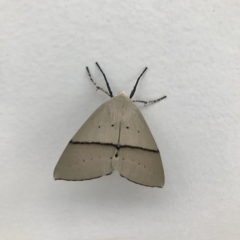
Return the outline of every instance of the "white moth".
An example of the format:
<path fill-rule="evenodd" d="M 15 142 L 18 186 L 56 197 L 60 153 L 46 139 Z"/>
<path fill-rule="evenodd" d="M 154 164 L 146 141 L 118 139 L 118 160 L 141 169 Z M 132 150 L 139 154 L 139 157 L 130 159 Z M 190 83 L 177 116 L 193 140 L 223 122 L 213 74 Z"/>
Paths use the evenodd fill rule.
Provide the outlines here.
<path fill-rule="evenodd" d="M 137 100 L 133 101 L 131 99 L 135 92 L 139 80 L 147 68 L 140 75 L 129 97 L 122 91 L 114 97 L 105 75 L 99 65 L 96 63 L 103 75 L 107 85 L 109 93 L 96 85 L 92 78 L 88 66 L 87 69 L 90 79 L 98 89 L 100 89 L 112 98 L 101 105 L 86 121 L 79 130 L 73 137 L 62 154 L 54 170 L 54 176 L 55 180 L 69 180 L 76 181 L 87 180 L 97 178 L 111 174 L 114 170 L 118 171 L 121 176 L 135 183 L 146 186 L 157 187 L 163 187 L 164 183 L 164 173 L 159 150 L 148 126 L 144 118 L 139 110 L 133 102 L 141 102 L 145 104 L 156 102 L 166 98 L 166 96 L 149 102 Z"/>

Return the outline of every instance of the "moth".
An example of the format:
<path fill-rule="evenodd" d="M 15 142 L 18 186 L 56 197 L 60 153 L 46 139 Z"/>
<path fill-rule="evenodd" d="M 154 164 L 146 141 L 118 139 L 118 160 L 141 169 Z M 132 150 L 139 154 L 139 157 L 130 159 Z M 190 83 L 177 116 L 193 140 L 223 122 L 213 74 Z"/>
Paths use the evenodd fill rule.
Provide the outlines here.
<path fill-rule="evenodd" d="M 111 98 L 95 110 L 69 142 L 61 156 L 54 170 L 54 176 L 55 180 L 62 180 L 77 181 L 94 179 L 106 175 L 110 175 L 114 170 L 118 171 L 121 176 L 135 183 L 152 187 L 163 187 L 164 183 L 164 171 L 159 150 L 151 132 L 142 114 L 134 102 L 144 103 L 145 105 L 163 100 L 166 96 L 151 101 L 131 100 L 136 90 L 139 80 L 147 69 L 146 67 L 138 78 L 134 87 L 129 97 L 123 91 L 114 96 L 104 73 L 98 63 L 96 63 L 104 78 L 108 89 L 108 92 L 96 84 L 91 75 L 88 67 L 86 67 L 89 77 L 93 84 L 100 90 L 108 95 Z"/>

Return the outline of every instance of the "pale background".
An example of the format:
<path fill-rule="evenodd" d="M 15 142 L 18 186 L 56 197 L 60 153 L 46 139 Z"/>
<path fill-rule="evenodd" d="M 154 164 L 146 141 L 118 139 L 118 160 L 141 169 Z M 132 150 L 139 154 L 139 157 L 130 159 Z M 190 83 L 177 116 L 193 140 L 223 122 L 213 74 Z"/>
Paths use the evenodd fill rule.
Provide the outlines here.
<path fill-rule="evenodd" d="M 44 1 L 30 0 L 0 0 L 0 183 L 0 240 L 78 240 L 154 240 L 158 239 L 183 240 L 240 240 L 240 64 L 240 0 L 179 1 L 159 0 L 111 1 L 95 0 Z M 85 66 L 89 66 L 97 83 L 106 89 L 103 78 L 95 65 L 95 61 L 99 62 L 107 75 L 114 94 L 124 89 L 129 94 L 137 78 L 146 65 L 149 69 L 141 80 L 134 99 L 150 100 L 167 94 L 168 98 L 160 103 L 146 107 L 139 105 L 152 131 L 161 152 L 166 176 L 166 183 L 163 189 L 143 187 L 130 182 L 116 174 L 95 180 L 80 182 L 53 181 L 53 170 L 67 143 L 91 113 L 109 97 L 103 93 L 95 90 L 86 73 Z"/>

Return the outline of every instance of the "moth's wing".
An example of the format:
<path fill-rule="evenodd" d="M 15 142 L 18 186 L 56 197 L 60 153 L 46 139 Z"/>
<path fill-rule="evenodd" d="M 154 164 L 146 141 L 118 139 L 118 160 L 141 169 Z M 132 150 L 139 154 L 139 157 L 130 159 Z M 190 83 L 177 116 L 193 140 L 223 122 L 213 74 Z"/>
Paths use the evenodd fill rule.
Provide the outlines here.
<path fill-rule="evenodd" d="M 79 130 L 74 136 L 71 141 L 76 142 L 82 142 L 80 143 L 86 142 L 90 143 L 91 142 L 99 143 L 103 144 L 107 143 L 112 144 L 116 144 L 116 146 L 118 142 L 119 130 L 120 119 L 114 118 L 112 116 L 112 109 L 115 105 L 115 99 L 113 98 L 106 102 L 101 105 L 98 109 L 96 109 L 93 113 L 86 121 Z"/>
<path fill-rule="evenodd" d="M 100 106 L 86 121 L 72 139 L 65 149 L 56 166 L 54 172 L 54 179 L 75 180 L 84 180 L 96 178 L 109 174 L 113 171 L 111 161 L 111 159 L 114 154 L 118 140 L 119 130 L 119 122 L 115 119 L 111 119 L 111 111 L 112 99 L 111 99 Z"/>
<path fill-rule="evenodd" d="M 120 143 L 121 147 L 119 153 L 119 158 L 120 162 L 118 172 L 119 170 L 120 175 L 126 178 L 131 181 L 142 185 L 156 187 L 163 187 L 164 183 L 164 172 L 160 154 L 158 148 L 150 130 L 143 116 L 137 107 L 131 102 L 127 106 L 125 120 L 121 124 Z"/>
<path fill-rule="evenodd" d="M 152 150 L 158 150 L 158 148 L 150 130 L 142 114 L 135 104 L 132 101 L 128 100 L 124 107 L 124 114 L 121 123 L 121 125 L 120 144 L 124 146 L 124 145 L 128 145 L 134 147 Z"/>
<path fill-rule="evenodd" d="M 119 160 L 120 162 L 118 170 L 121 176 L 131 181 L 145 186 L 156 187 L 163 187 L 164 183 L 164 173 L 161 158 L 159 152 L 154 152 L 133 148 L 125 147 L 120 149 L 119 154 Z"/>
<path fill-rule="evenodd" d="M 111 174 L 113 170 L 112 169 L 111 158 L 114 154 L 115 150 L 115 147 L 106 145 L 92 144 L 73 144 L 69 143 L 64 151 L 57 164 L 54 171 L 54 176 L 55 180 L 70 180 L 74 181 L 81 180 L 88 180 L 100 177 L 106 175 Z"/>

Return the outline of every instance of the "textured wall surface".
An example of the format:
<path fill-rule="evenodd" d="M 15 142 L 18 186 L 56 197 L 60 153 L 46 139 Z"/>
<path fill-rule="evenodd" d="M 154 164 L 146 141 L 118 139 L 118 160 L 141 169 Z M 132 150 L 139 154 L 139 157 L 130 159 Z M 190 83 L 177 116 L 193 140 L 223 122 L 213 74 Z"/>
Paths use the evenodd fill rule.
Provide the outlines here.
<path fill-rule="evenodd" d="M 77 240 L 154 240 L 158 239 L 185 240 L 240 240 L 240 81 L 240 4 L 238 0 L 180 1 L 137 0 L 133 1 L 73 0 L 66 1 L 10 0 L 0 0 L 0 195 L 0 240 L 7 240 Z M 135 99 L 150 100 L 167 94 L 168 98 L 162 102 L 145 107 L 138 104 L 150 127 L 161 152 L 166 176 L 166 183 L 163 189 L 145 187 L 132 183 L 121 177 L 117 173 L 91 181 L 77 182 L 53 181 L 53 170 L 66 144 L 93 111 L 109 97 L 103 93 L 95 90 L 86 73 L 85 66 L 89 66 L 97 83 L 106 89 L 103 78 L 95 65 L 95 61 L 99 62 L 107 75 L 114 94 L 124 89 L 128 94 L 145 65 L 149 67 L 138 86 Z"/>

